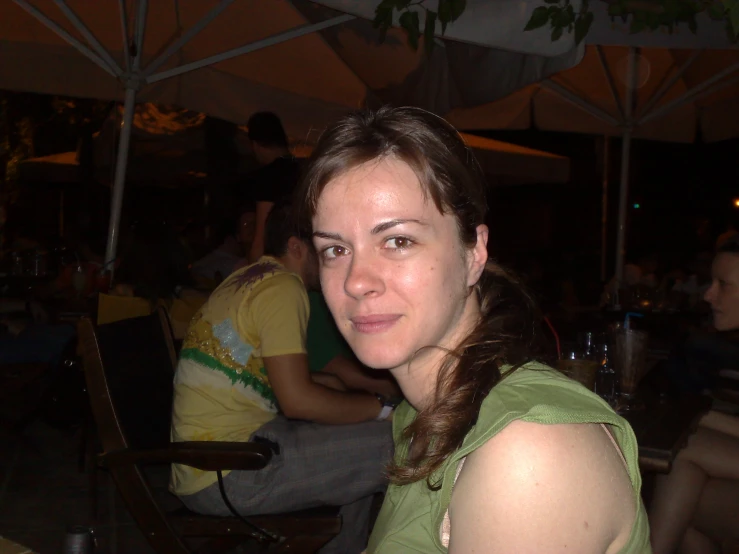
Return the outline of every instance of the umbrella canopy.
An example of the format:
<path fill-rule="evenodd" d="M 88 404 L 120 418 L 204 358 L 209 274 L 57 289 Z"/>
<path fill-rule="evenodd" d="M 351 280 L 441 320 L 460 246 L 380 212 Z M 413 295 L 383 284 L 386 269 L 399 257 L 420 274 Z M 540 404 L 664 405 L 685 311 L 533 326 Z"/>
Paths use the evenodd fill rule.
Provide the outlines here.
<path fill-rule="evenodd" d="M 389 102 L 416 105 L 443 115 L 456 108 L 470 107 L 494 101 L 513 90 L 577 63 L 583 53 L 565 42 L 557 47 L 561 52 L 553 53 L 551 44 L 530 58 L 506 52 L 492 53 L 485 47 L 504 46 L 511 33 L 490 44 L 475 34 L 465 44 L 443 39 L 431 57 L 407 47 L 403 32 L 392 29 L 384 42 L 368 20 L 306 0 L 205 0 L 182 2 L 175 0 L 95 0 L 14 0 L 0 5 L 0 88 L 83 97 L 124 100 L 124 114 L 116 164 L 108 245 L 106 259 L 111 263 L 115 255 L 135 101 L 177 105 L 242 124 L 254 110 L 273 110 L 281 115 L 289 134 L 311 140 L 311 133 L 349 110 Z M 538 2 L 505 1 L 512 23 L 521 28 Z M 464 25 L 477 19 L 474 10 L 459 20 L 459 39 L 465 40 Z M 372 13 L 379 0 L 365 0 L 332 6 L 340 9 L 363 3 Z M 483 0 L 476 0 L 469 6 L 483 6 Z"/>
<path fill-rule="evenodd" d="M 578 66 L 563 71 L 490 104 L 453 110 L 447 117 L 456 126 L 466 129 L 526 129 L 534 127 L 544 130 L 623 136 L 622 148 L 616 257 L 616 278 L 621 281 L 624 269 L 631 141 L 635 138 L 692 143 L 699 135 L 706 141 L 716 141 L 739 136 L 739 48 L 728 38 L 723 22 L 712 21 L 706 14 L 699 14 L 696 34 L 683 29 L 671 35 L 660 32 L 629 33 L 628 25 L 615 22 L 607 15 L 607 2 L 597 2 L 592 5 L 594 20 L 582 62 Z M 605 217 L 603 248 L 605 254 Z"/>
<path fill-rule="evenodd" d="M 431 57 L 409 48 L 402 30 L 392 29 L 383 43 L 370 21 L 306 0 L 200 0 L 196 2 L 171 1 L 77 0 L 18 0 L 0 4 L 0 86 L 5 89 L 123 101 L 126 86 L 137 88 L 137 101 L 181 106 L 243 125 L 254 111 L 271 110 L 281 114 L 289 134 L 300 137 L 354 108 L 388 102 L 419 106 L 443 116 L 456 107 L 469 107 L 493 101 L 519 88 L 577 63 L 582 52 L 562 43 L 554 53 L 550 49 L 524 54 L 490 49 L 505 45 L 508 37 L 474 37 L 475 43 L 442 39 Z M 326 3 L 342 10 L 354 7 L 371 16 L 378 0 Z M 465 39 L 466 20 L 476 19 L 472 12 L 447 30 L 453 38 Z M 520 31 L 526 22 L 526 9 L 510 25 Z M 219 55 L 235 49 L 245 50 L 244 54 L 219 60 Z M 125 33 L 130 37 L 124 42 L 120 6 L 124 6 Z M 179 72 L 190 64 L 195 64 L 189 71 Z M 502 16 L 499 9 L 488 17 Z M 140 43 L 136 39 L 137 32 L 144 36 Z"/>
<path fill-rule="evenodd" d="M 634 138 L 686 143 L 693 142 L 699 134 L 707 143 L 739 136 L 739 49 L 678 49 L 588 45 L 582 62 L 577 66 L 559 73 L 540 83 L 526 87 L 497 102 L 470 109 L 456 109 L 447 117 L 458 127 L 468 129 L 527 129 L 533 127 L 543 130 L 585 133 L 603 135 L 623 135 L 628 129 Z M 634 71 L 633 93 L 629 96 L 629 75 L 630 49 L 633 53 Z"/>

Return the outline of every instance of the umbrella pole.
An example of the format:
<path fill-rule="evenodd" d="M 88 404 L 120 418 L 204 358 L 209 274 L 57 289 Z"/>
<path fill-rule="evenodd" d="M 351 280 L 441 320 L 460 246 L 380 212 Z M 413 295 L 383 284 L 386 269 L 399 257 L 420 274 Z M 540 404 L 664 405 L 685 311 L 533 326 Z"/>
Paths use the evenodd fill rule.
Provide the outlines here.
<path fill-rule="evenodd" d="M 135 88 L 127 87 L 125 94 L 123 120 L 119 141 L 112 195 L 109 228 L 104 268 L 112 274 L 113 273 L 119 235 L 120 221 L 129 149 L 132 130 L 136 93 Z"/>
<path fill-rule="evenodd" d="M 619 289 L 623 280 L 624 271 L 625 249 L 627 205 L 629 186 L 630 155 L 631 151 L 632 133 L 631 129 L 625 129 L 623 134 L 620 181 L 618 221 L 617 234 L 616 263 L 616 278 Z"/>
<path fill-rule="evenodd" d="M 629 186 L 629 178 L 630 160 L 633 126 L 633 115 L 634 93 L 636 86 L 636 48 L 632 46 L 628 51 L 628 60 L 626 86 L 624 107 L 625 125 L 623 130 L 619 200 L 616 258 L 616 280 L 617 290 L 619 290 L 623 281 L 625 252 L 627 205 Z M 620 301 L 616 300 L 615 305 L 619 305 Z"/>
<path fill-rule="evenodd" d="M 608 215 L 608 193 L 609 183 L 610 161 L 610 149 L 609 138 L 606 134 L 603 138 L 603 163 L 602 186 L 602 206 L 601 229 L 601 280 L 604 284 L 607 280 L 607 237 Z"/>

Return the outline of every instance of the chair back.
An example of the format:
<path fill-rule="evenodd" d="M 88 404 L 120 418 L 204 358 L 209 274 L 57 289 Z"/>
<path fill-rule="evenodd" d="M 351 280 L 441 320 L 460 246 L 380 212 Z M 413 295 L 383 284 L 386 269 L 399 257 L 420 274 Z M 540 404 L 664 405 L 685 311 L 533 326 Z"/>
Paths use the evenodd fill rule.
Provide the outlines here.
<path fill-rule="evenodd" d="M 172 383 L 176 357 L 166 311 L 159 309 L 150 315 L 122 320 L 112 323 L 95 327 L 90 319 L 80 320 L 78 332 L 92 406 L 101 441 L 105 452 L 125 448 L 151 448 L 169 444 L 173 387 Z"/>
<path fill-rule="evenodd" d="M 96 327 L 88 317 L 78 322 L 78 337 L 93 414 L 104 453 L 130 449 L 166 446 L 169 442 L 169 431 L 171 414 L 173 370 L 176 359 L 169 325 L 164 310 L 157 310 L 151 315 L 130 319 Z M 189 554 L 189 550 L 176 535 L 158 504 L 142 470 L 137 465 L 122 465 L 111 469 L 111 474 L 124 501 L 139 527 L 155 551 L 161 554 Z"/>

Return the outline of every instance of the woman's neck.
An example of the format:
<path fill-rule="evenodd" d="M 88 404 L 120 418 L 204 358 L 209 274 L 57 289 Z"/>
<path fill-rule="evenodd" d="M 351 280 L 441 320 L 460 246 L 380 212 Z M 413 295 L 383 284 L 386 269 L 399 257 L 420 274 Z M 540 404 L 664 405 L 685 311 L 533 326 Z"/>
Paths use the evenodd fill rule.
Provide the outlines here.
<path fill-rule="evenodd" d="M 479 304 L 476 296 L 473 292 L 467 299 L 464 309 L 453 330 L 440 345 L 422 349 L 405 364 L 390 370 L 401 389 L 405 398 L 415 409 L 419 411 L 426 407 L 435 393 L 440 371 L 448 352 L 458 347 L 471 333 L 479 320 L 480 315 Z"/>

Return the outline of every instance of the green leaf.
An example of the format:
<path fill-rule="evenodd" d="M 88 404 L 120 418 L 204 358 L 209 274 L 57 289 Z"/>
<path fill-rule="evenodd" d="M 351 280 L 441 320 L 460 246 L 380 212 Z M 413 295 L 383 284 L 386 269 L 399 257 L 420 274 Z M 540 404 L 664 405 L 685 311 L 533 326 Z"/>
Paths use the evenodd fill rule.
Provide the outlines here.
<path fill-rule="evenodd" d="M 566 9 L 564 10 L 566 17 L 565 16 L 566 23 L 564 24 L 568 25 L 574 22 L 575 20 L 575 14 L 574 9 L 571 5 L 567 5 Z"/>
<path fill-rule="evenodd" d="M 721 20 L 725 18 L 727 12 L 725 7 L 721 4 L 715 2 L 710 4 L 707 10 L 709 17 L 714 20 Z"/>
<path fill-rule="evenodd" d="M 451 21 L 452 17 L 452 12 L 451 7 L 450 0 L 439 0 L 438 9 L 438 17 L 441 24 L 441 31 L 443 36 L 445 33 L 447 24 Z"/>
<path fill-rule="evenodd" d="M 560 2 L 560 0 L 545 0 L 543 1 L 547 4 L 559 4 Z"/>
<path fill-rule="evenodd" d="M 397 11 L 401 11 L 405 9 L 410 5 L 412 0 L 394 0 L 394 5 Z"/>
<path fill-rule="evenodd" d="M 375 18 L 372 25 L 380 31 L 380 41 L 384 42 L 387 32 L 392 25 L 393 19 L 393 5 L 392 0 L 383 0 L 377 7 L 375 13 Z"/>
<path fill-rule="evenodd" d="M 424 32 L 424 44 L 425 52 L 430 56 L 435 45 L 435 26 L 437 18 L 436 12 L 431 11 L 427 11 L 426 16 Z"/>
<path fill-rule="evenodd" d="M 640 19 L 634 18 L 631 23 L 630 28 L 630 33 L 633 34 L 643 31 L 646 27 L 646 23 L 644 19 Z"/>
<path fill-rule="evenodd" d="M 588 12 L 581 15 L 575 22 L 574 37 L 576 45 L 579 45 L 588 33 L 593 21 L 594 17 L 593 12 Z"/>
<path fill-rule="evenodd" d="M 693 34 L 697 34 L 697 22 L 695 18 L 695 17 L 694 13 L 690 18 L 689 16 L 687 23 L 688 23 L 688 27 Z"/>
<path fill-rule="evenodd" d="M 622 7 L 618 4 L 611 4 L 608 8 L 608 14 L 615 17 L 616 16 L 620 16 L 624 14 L 624 11 Z"/>
<path fill-rule="evenodd" d="M 553 42 L 559 40 L 563 34 L 563 27 L 555 27 L 552 31 L 551 35 L 551 39 Z"/>
<path fill-rule="evenodd" d="M 727 6 L 729 18 L 735 36 L 739 35 L 739 0 L 724 0 L 726 6 Z M 727 5 L 730 3 L 732 5 Z"/>
<path fill-rule="evenodd" d="M 537 29 L 544 26 L 549 20 L 549 9 L 545 7 L 542 6 L 535 8 L 530 19 L 524 29 L 526 31 Z"/>
<path fill-rule="evenodd" d="M 417 50 L 420 33 L 420 22 L 418 13 L 414 11 L 406 11 L 400 16 L 399 21 L 400 25 L 406 32 L 409 45 L 415 50 Z"/>
<path fill-rule="evenodd" d="M 373 21 L 373 26 L 376 28 L 384 28 L 388 23 L 392 25 L 393 7 L 394 5 L 392 1 L 384 0 L 375 8 L 375 17 Z"/>
<path fill-rule="evenodd" d="M 466 0 L 449 0 L 450 7 L 451 11 L 451 21 L 457 20 L 462 14 L 466 8 Z"/>

